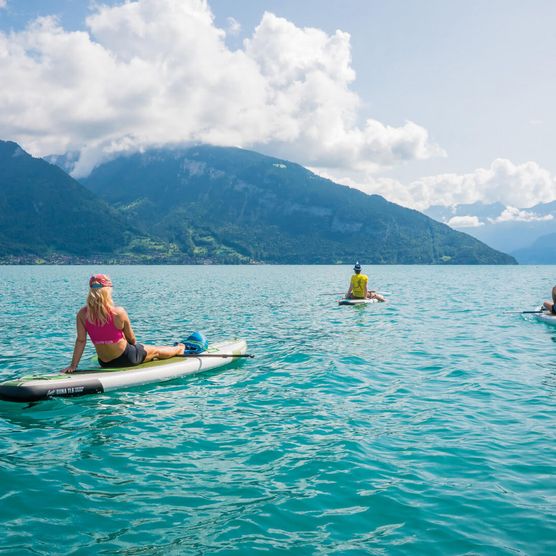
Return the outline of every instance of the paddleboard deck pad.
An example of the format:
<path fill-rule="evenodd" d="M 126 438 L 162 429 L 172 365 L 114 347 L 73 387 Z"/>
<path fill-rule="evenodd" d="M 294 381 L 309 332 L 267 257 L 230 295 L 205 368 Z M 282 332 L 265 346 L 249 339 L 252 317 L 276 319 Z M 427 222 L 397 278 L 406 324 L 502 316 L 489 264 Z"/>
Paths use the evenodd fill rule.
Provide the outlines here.
<path fill-rule="evenodd" d="M 157 360 L 132 367 L 110 369 L 106 368 L 79 370 L 71 374 L 56 374 L 36 376 L 28 376 L 0 383 L 0 399 L 7 401 L 22 402 L 32 402 L 57 397 L 73 397 L 106 392 L 127 387 L 165 381 L 214 369 L 229 364 L 235 360 L 235 356 L 244 355 L 247 350 L 247 343 L 242 338 L 214 343 L 200 356 L 175 357 L 164 360 Z M 229 354 L 233 357 L 213 357 L 220 354 Z M 214 355 L 210 357 L 203 357 L 204 354 Z"/>
<path fill-rule="evenodd" d="M 363 305 L 376 303 L 380 302 L 376 299 L 342 299 L 338 301 L 339 305 Z"/>

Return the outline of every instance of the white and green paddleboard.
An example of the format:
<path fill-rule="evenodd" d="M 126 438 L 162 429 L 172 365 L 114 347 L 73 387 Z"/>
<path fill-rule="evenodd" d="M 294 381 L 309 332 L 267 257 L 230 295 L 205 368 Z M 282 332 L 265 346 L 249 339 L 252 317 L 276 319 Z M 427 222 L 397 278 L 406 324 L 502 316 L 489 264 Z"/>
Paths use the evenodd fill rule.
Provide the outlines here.
<path fill-rule="evenodd" d="M 544 311 L 542 312 L 534 315 L 537 319 L 548 324 L 552 325 L 556 325 L 556 315 L 548 311 Z"/>
<path fill-rule="evenodd" d="M 363 305 L 376 303 L 380 302 L 375 298 L 371 299 L 365 299 L 345 298 L 347 299 L 342 299 L 338 301 L 339 305 Z"/>
<path fill-rule="evenodd" d="M 73 397 L 101 393 L 133 386 L 165 381 L 218 368 L 228 364 L 247 353 L 247 343 L 242 338 L 214 343 L 204 352 L 196 356 L 175 357 L 164 360 L 157 360 L 132 367 L 110 369 L 106 368 L 79 370 L 71 374 L 56 374 L 36 376 L 27 376 L 0 383 L 0 399 L 17 402 L 32 402 L 57 397 Z"/>

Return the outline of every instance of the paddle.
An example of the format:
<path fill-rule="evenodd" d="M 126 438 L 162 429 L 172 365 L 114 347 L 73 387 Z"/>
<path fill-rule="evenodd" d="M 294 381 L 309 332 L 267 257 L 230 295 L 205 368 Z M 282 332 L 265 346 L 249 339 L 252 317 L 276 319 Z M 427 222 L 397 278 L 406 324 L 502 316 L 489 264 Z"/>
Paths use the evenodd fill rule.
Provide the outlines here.
<path fill-rule="evenodd" d="M 178 357 L 188 358 L 209 357 L 216 357 L 229 358 L 227 357 L 235 358 L 239 357 L 250 358 L 254 358 L 256 355 L 248 354 L 218 354 L 202 353 L 197 354 L 188 354 L 178 355 Z"/>

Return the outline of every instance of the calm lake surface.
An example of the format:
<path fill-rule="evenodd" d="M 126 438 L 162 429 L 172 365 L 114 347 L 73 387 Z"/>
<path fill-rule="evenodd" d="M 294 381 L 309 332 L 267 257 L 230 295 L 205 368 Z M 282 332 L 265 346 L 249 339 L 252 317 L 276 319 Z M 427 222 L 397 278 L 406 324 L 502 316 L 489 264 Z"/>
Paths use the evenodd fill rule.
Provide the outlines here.
<path fill-rule="evenodd" d="M 211 341 L 244 336 L 256 358 L 208 374 L 100 395 L 43 402 L 30 406 L 0 401 L 0 553 L 5 554 L 292 554 L 556 554 L 556 330 L 528 315 L 503 313 L 537 308 L 556 281 L 556 267 L 442 267 L 396 266 L 364 267 L 372 287 L 389 292 L 387 304 L 339 308 L 336 293 L 346 291 L 352 268 L 332 266 L 138 266 L 0 267 L 0 378 L 55 371 L 69 365 L 74 339 L 74 315 L 85 299 L 89 274 L 107 272 L 114 281 L 114 299 L 128 311 L 140 343 L 166 343 L 181 339 L 194 330 L 203 330 Z M 91 365 L 93 349 L 88 345 L 81 366 Z"/>

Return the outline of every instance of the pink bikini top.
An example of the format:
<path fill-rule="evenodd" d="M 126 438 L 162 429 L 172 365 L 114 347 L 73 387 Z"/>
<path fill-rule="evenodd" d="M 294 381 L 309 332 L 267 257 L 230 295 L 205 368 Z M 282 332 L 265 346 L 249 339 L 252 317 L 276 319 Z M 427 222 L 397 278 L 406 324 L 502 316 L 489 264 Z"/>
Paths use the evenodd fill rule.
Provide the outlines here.
<path fill-rule="evenodd" d="M 113 315 L 110 315 L 108 321 L 103 325 L 96 325 L 85 319 L 85 327 L 93 344 L 95 345 L 102 344 L 115 344 L 125 337 L 123 331 L 116 328 L 114 321 Z"/>

